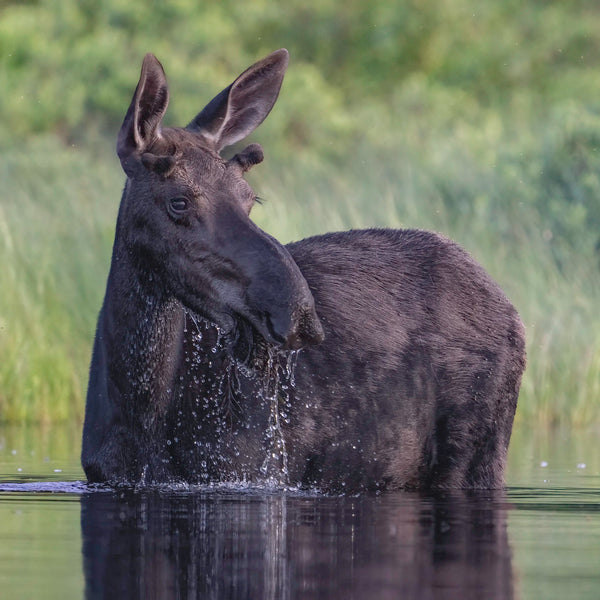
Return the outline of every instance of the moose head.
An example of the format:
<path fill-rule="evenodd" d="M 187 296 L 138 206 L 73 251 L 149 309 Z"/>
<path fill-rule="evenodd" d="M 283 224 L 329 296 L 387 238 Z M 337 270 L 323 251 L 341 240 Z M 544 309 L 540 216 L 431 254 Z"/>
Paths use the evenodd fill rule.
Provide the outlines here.
<path fill-rule="evenodd" d="M 222 159 L 221 150 L 245 138 L 265 119 L 276 101 L 288 62 L 288 51 L 280 49 L 253 65 L 221 92 L 184 128 L 170 128 L 161 126 L 170 99 L 163 67 L 151 53 L 145 56 L 138 85 L 118 136 L 117 153 L 127 177 L 118 225 L 127 253 L 154 294 L 177 299 L 184 306 L 218 325 L 226 332 L 234 331 L 241 323 L 249 324 L 268 342 L 286 349 L 295 349 L 322 342 L 323 332 L 307 282 L 285 247 L 254 224 L 248 217 L 257 198 L 242 175 L 264 158 L 259 144 L 252 144 L 229 160 Z"/>

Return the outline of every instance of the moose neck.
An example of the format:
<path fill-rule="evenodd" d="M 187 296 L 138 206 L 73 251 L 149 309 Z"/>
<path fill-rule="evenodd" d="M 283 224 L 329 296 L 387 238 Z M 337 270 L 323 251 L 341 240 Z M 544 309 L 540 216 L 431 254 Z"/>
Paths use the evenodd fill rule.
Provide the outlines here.
<path fill-rule="evenodd" d="M 165 411 L 180 361 L 182 327 L 185 311 L 176 300 L 165 295 L 161 290 L 159 282 L 151 270 L 140 268 L 123 242 L 118 227 L 103 309 L 103 335 L 109 359 L 107 365 L 109 384 L 113 386 L 126 411 L 146 411 L 153 414 Z"/>

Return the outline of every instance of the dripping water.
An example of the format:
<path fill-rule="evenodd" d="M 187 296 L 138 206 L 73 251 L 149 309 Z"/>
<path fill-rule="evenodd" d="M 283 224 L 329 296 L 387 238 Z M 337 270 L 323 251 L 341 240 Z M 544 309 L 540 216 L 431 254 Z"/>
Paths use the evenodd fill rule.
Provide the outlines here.
<path fill-rule="evenodd" d="M 190 377 L 188 385 L 192 385 L 197 391 L 196 405 L 203 405 L 207 419 L 197 419 L 196 414 L 192 415 L 196 421 L 197 439 L 194 443 L 195 450 L 207 452 L 224 468 L 224 478 L 235 477 L 238 451 L 234 446 L 220 449 L 213 447 L 209 453 L 209 443 L 203 440 L 202 430 L 209 426 L 216 433 L 225 432 L 228 420 L 241 413 L 241 403 L 257 402 L 264 407 L 268 416 L 263 435 L 264 456 L 257 473 L 238 473 L 240 480 L 260 478 L 261 482 L 271 486 L 285 486 L 289 484 L 288 450 L 284 433 L 285 425 L 289 425 L 291 404 L 290 394 L 295 385 L 295 372 L 299 351 L 281 351 L 271 346 L 261 347 L 265 357 L 253 367 L 246 361 L 236 360 L 227 344 L 227 337 L 218 326 L 186 310 L 191 325 L 189 334 L 192 344 L 191 357 L 186 357 Z M 256 384 L 255 398 L 242 398 L 241 378 L 252 381 Z M 202 365 L 211 369 L 212 364 L 219 364 L 218 372 L 206 379 L 204 375 L 199 379 L 195 371 Z M 206 332 L 213 328 L 216 333 L 216 341 L 207 343 Z M 202 467 L 206 471 L 206 464 L 203 460 Z"/>
<path fill-rule="evenodd" d="M 260 470 L 269 482 L 285 485 L 289 484 L 288 455 L 285 438 L 282 427 L 282 422 L 289 424 L 289 411 L 291 407 L 290 396 L 290 388 L 295 386 L 294 376 L 297 359 L 298 351 L 284 353 L 269 346 L 264 382 L 261 393 L 270 408 L 269 419 L 266 434 L 266 455 Z"/>

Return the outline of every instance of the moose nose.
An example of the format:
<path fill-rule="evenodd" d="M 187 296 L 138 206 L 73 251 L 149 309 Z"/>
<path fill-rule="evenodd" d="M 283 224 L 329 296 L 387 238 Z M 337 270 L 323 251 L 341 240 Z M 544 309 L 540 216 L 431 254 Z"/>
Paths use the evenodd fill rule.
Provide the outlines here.
<path fill-rule="evenodd" d="M 292 322 L 292 326 L 285 339 L 283 346 L 284 349 L 295 350 L 308 346 L 320 344 L 324 339 L 324 331 L 313 306 L 303 307 L 297 311 Z"/>
<path fill-rule="evenodd" d="M 322 342 L 324 338 L 324 332 L 315 310 L 314 298 L 306 280 L 286 248 L 246 218 L 246 221 L 237 220 L 239 234 L 228 240 L 229 246 L 235 248 L 237 252 L 233 254 L 234 262 L 242 270 L 248 283 L 243 300 L 238 312 L 248 318 L 250 322 L 268 342 L 286 349 L 297 349 Z"/>

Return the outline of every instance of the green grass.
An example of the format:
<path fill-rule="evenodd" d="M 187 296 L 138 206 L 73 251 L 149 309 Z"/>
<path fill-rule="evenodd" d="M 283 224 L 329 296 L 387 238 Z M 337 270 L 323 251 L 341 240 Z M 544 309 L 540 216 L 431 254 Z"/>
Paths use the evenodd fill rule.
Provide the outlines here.
<path fill-rule="evenodd" d="M 254 216 L 268 231 L 285 241 L 329 230 L 368 226 L 419 227 L 442 231 L 469 249 L 503 286 L 520 311 L 527 326 L 529 359 L 518 416 L 531 423 L 600 423 L 600 170 L 600 13 L 592 0 L 523 3 L 513 0 L 442 2 L 413 2 L 308 0 L 200 3 L 190 0 L 162 3 L 143 0 L 79 2 L 75 0 L 27 2 L 8 0 L 0 13 L 0 41 L 0 171 L 0 420 L 15 422 L 81 420 L 94 322 L 102 299 L 123 175 L 112 153 L 115 135 L 134 88 L 143 54 L 152 50 L 164 64 L 173 94 L 166 124 L 186 122 L 242 69 L 280 46 L 290 49 L 291 62 L 277 105 L 254 139 L 264 144 L 267 161 L 250 175 L 258 193 L 268 201 Z"/>
<path fill-rule="evenodd" d="M 53 140 L 40 140 L 21 150 L 3 154 L 0 164 L 0 179 L 4 182 L 0 210 L 0 407 L 1 419 L 5 421 L 62 421 L 82 418 L 90 349 L 90 341 L 101 299 L 118 201 L 118 164 L 107 164 L 76 148 L 66 148 Z"/>
<path fill-rule="evenodd" d="M 397 227 L 420 227 L 440 231 L 460 242 L 478 259 L 503 287 L 520 312 L 527 329 L 528 353 L 528 366 L 522 387 L 518 417 L 545 425 L 563 423 L 583 425 L 600 422 L 600 319 L 597 308 L 600 304 L 597 267 L 584 259 L 578 262 L 575 256 L 571 257 L 575 263 L 566 272 L 558 268 L 541 234 L 536 235 L 534 223 L 516 222 L 516 229 L 530 227 L 533 239 L 507 240 L 495 229 L 494 222 L 486 217 L 468 216 L 463 223 L 452 223 L 452 217 L 431 198 L 424 198 L 420 201 L 409 195 L 394 194 L 389 189 L 379 196 L 374 187 L 363 181 L 364 186 L 344 196 L 343 206 L 322 206 L 335 196 L 326 192 L 320 201 L 304 193 L 295 196 L 292 210 L 289 204 L 257 219 L 269 230 L 286 229 L 285 240 L 309 234 L 311 219 L 314 231 L 326 230 L 331 223 L 333 229 L 371 225 Z"/>
<path fill-rule="evenodd" d="M 398 135 L 347 150 L 347 160 L 324 164 L 304 158 L 293 163 L 269 158 L 251 174 L 252 186 L 265 201 L 252 215 L 261 226 L 284 242 L 330 230 L 371 226 L 428 228 L 442 232 L 464 245 L 500 283 L 520 311 L 527 328 L 529 364 L 523 384 L 517 418 L 543 424 L 569 423 L 582 425 L 600 422 L 600 285 L 593 236 L 583 229 L 550 230 L 543 204 L 552 193 L 548 180 L 569 180 L 569 162 L 560 160 L 562 146 L 550 140 L 568 138 L 572 133 L 562 117 L 537 127 L 522 121 L 519 133 L 493 115 L 482 115 L 476 122 L 438 130 L 438 135 L 422 136 L 419 121 L 406 124 Z M 92 339 L 106 280 L 117 208 L 124 177 L 114 156 L 101 153 L 113 144 L 97 138 L 84 147 L 68 147 L 53 138 L 42 138 L 0 156 L 0 179 L 3 183 L 0 222 L 0 417 L 7 422 L 81 420 Z M 593 150 L 583 149 L 584 158 L 594 160 Z M 541 164 L 545 170 L 544 179 L 534 174 Z M 579 116 L 599 126 L 587 112 Z M 595 179 L 588 185 L 600 195 Z M 566 186 L 564 194 L 575 193 Z"/>

